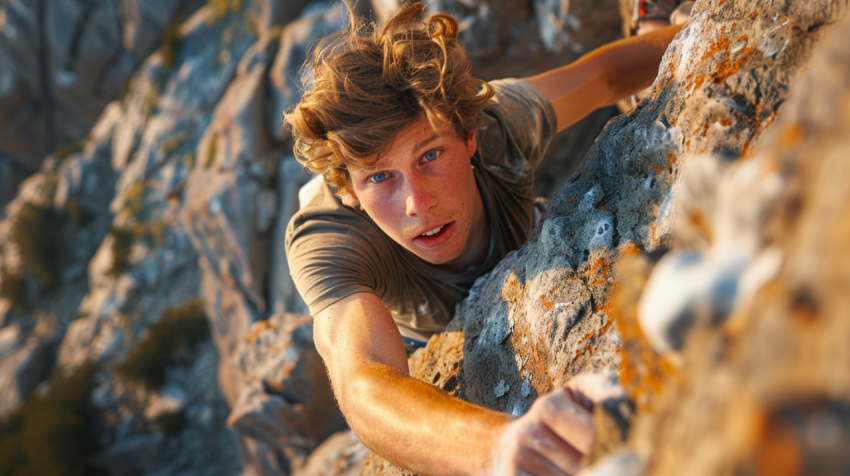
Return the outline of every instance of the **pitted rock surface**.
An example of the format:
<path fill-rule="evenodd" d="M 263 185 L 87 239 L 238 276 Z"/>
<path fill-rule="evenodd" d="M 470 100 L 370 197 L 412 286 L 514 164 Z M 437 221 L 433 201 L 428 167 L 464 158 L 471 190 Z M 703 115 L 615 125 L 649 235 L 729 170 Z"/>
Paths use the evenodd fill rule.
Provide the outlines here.
<path fill-rule="evenodd" d="M 846 224 L 850 211 L 846 182 L 850 172 L 846 158 L 850 147 L 850 16 L 842 20 L 831 17 L 823 30 L 832 34 L 794 87 L 774 126 L 761 141 L 753 157 L 730 161 L 722 156 L 707 156 L 701 166 L 687 171 L 674 197 L 684 215 L 698 211 L 707 214 L 701 239 L 694 239 L 695 226 L 677 218 L 673 231 L 673 253 L 692 253 L 708 263 L 718 263 L 732 253 L 750 256 L 734 291 L 733 305 L 727 308 L 722 300 L 713 300 L 715 319 L 696 322 L 678 355 L 679 369 L 662 381 L 663 392 L 653 392 L 649 411 L 637 418 L 629 447 L 647 464 L 646 475 L 772 474 L 841 474 L 850 470 L 850 462 L 845 451 L 850 433 L 848 406 L 850 399 L 850 359 L 844 339 L 848 332 L 847 295 L 843 290 L 850 268 L 843 250 L 850 241 Z M 678 280 L 694 279 L 680 273 Z M 782 447 L 781 456 L 770 451 Z"/>
<path fill-rule="evenodd" d="M 689 21 L 667 50 L 650 97 L 628 113 L 611 121 L 575 174 L 555 196 L 538 235 L 516 253 L 506 258 L 487 278 L 478 282 L 457 317 L 464 321 L 463 392 L 472 402 L 521 415 L 536 397 L 562 385 L 579 371 L 618 366 L 618 338 L 605 308 L 613 276 L 610 269 L 622 250 L 633 247 L 651 251 L 665 243 L 672 225 L 671 191 L 681 170 L 695 155 L 711 153 L 732 158 L 752 153 L 753 143 L 774 120 L 794 80 L 808 63 L 814 45 L 821 36 L 819 27 L 838 18 L 845 2 L 822 2 L 817 6 L 795 2 L 698 2 Z M 494 390 L 502 378 L 511 390 L 496 398 Z M 529 380 L 533 389 L 528 396 L 522 396 L 523 382 Z"/>

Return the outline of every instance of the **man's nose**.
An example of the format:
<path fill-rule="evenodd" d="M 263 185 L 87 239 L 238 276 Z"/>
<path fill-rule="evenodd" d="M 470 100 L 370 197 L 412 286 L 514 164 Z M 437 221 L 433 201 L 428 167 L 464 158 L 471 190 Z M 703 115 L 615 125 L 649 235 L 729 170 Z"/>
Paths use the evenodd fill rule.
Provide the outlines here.
<path fill-rule="evenodd" d="M 428 180 L 410 180 L 407 185 L 406 212 L 407 216 L 414 217 L 422 215 L 437 205 L 437 195 L 436 184 Z"/>

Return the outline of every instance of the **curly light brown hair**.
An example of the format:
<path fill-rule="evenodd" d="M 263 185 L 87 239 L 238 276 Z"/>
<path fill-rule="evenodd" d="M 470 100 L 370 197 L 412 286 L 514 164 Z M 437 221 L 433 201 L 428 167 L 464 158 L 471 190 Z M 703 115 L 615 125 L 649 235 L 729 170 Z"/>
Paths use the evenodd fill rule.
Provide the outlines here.
<path fill-rule="evenodd" d="M 294 151 L 299 161 L 311 172 L 324 175 L 326 182 L 342 195 L 350 192 L 349 167 L 370 168 L 389 149 L 396 136 L 408 125 L 420 117 L 426 117 L 436 132 L 452 128 L 462 137 L 475 128 L 479 111 L 495 92 L 490 85 L 471 76 L 469 60 L 457 38 L 459 23 L 449 14 L 436 14 L 424 21 L 424 6 L 420 3 L 406 4 L 381 28 L 356 16 L 347 0 L 350 21 L 347 29 L 325 38 L 318 44 L 305 64 L 303 82 L 307 90 L 299 103 L 284 116 L 285 124 L 291 128 L 295 142 Z"/>

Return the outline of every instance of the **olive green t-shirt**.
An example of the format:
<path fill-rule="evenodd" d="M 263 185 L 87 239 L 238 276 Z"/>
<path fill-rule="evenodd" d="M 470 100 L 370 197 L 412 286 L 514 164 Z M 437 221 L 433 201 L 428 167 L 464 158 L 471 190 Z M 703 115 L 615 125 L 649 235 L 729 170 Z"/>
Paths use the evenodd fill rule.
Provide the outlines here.
<path fill-rule="evenodd" d="M 548 99 L 534 87 L 522 81 L 510 79 L 491 82 L 496 95 L 481 111 L 476 135 L 478 147 L 472 158 L 475 178 L 491 223 L 491 243 L 489 255 L 483 265 L 460 272 L 446 272 L 434 268 L 398 244 L 381 231 L 365 212 L 343 205 L 326 184 L 291 220 L 286 231 L 286 251 L 291 274 L 297 288 L 313 315 L 351 294 L 365 292 L 376 294 L 388 309 L 405 337 L 426 340 L 434 333 L 442 331 L 453 316 L 455 304 L 465 297 L 476 279 L 489 272 L 510 252 L 522 246 L 529 236 L 532 226 L 534 197 L 533 190 L 534 173 L 556 128 L 555 113 Z"/>

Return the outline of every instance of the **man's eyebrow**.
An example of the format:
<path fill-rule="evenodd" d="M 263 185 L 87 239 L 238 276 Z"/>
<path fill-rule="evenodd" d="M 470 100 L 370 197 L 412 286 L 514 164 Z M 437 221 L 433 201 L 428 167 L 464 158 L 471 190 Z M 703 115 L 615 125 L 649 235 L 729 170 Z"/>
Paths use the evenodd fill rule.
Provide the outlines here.
<path fill-rule="evenodd" d="M 435 131 L 431 136 L 416 144 L 415 149 L 413 150 L 418 151 L 431 142 L 439 138 L 439 133 L 438 135 Z"/>

